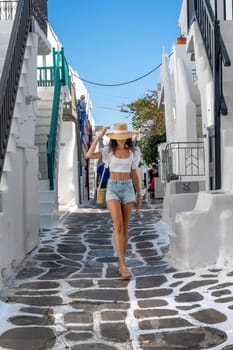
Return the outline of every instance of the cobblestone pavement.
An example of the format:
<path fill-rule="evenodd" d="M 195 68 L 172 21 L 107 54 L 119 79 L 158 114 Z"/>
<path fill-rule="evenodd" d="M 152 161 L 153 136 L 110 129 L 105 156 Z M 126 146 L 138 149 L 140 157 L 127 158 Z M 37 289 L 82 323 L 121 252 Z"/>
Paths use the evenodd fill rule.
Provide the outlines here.
<path fill-rule="evenodd" d="M 43 231 L 40 245 L 26 258 L 14 278 L 9 281 L 0 293 L 0 310 L 1 314 L 0 335 L 0 349 L 33 350 L 53 349 L 92 350 L 132 350 L 149 349 L 162 350 L 183 349 L 196 350 L 200 349 L 233 350 L 233 266 L 204 269 L 196 271 L 176 271 L 171 265 L 166 255 L 168 248 L 167 226 L 160 220 L 161 205 L 145 202 L 140 213 L 133 212 L 129 232 L 130 236 L 127 263 L 134 277 L 129 281 L 122 280 L 116 271 L 117 261 L 114 252 L 111 220 L 108 211 L 95 208 L 84 208 L 69 214 L 66 219 L 51 230 Z"/>

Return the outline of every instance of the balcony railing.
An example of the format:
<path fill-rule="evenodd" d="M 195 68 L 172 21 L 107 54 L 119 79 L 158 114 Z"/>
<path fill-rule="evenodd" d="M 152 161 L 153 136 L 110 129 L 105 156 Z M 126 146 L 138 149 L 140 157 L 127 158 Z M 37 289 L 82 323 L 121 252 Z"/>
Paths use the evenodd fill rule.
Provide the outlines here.
<path fill-rule="evenodd" d="M 13 115 L 19 81 L 22 65 L 26 44 L 27 37 L 29 32 L 31 23 L 30 8 L 30 0 L 21 0 L 18 4 L 11 34 L 5 59 L 0 82 L 0 92 L 1 90 L 0 99 L 0 180 L 2 174 L 7 147 Z"/>
<path fill-rule="evenodd" d="M 34 17 L 40 26 L 40 27 L 46 35 L 47 37 L 47 0 L 29 0 L 30 6 L 31 15 Z M 17 8 L 19 1 L 11 1 L 1 0 L 0 3 L 0 20 L 14 20 L 16 13 Z"/>
<path fill-rule="evenodd" d="M 205 176 L 204 150 L 203 142 L 175 142 L 168 144 L 163 152 L 162 161 L 162 181 L 168 182 L 171 180 L 181 179 L 185 177 L 190 177 L 197 178 Z"/>
<path fill-rule="evenodd" d="M 47 11 L 47 0 L 32 0 L 32 14 L 38 23 L 45 34 L 47 37 L 47 20 L 48 16 Z"/>
<path fill-rule="evenodd" d="M 66 60 L 64 55 L 64 51 L 62 47 L 61 51 L 56 51 L 53 48 L 54 66 L 54 93 L 52 107 L 52 113 L 51 118 L 50 131 L 48 137 L 47 151 L 48 169 L 48 175 L 50 183 L 50 190 L 54 190 L 54 181 L 56 173 L 56 169 L 57 165 L 56 163 L 57 157 L 57 135 L 59 115 L 59 110 L 61 87 L 66 85 L 70 90 L 70 85 L 69 68 Z"/>
<path fill-rule="evenodd" d="M 18 2 L 19 1 L 0 1 L 0 20 L 13 20 L 15 18 Z"/>
<path fill-rule="evenodd" d="M 32 17 L 33 15 L 41 26 L 44 22 L 44 27 L 40 27 L 47 34 L 47 0 L 21 0 L 19 1 L 0 1 L 0 20 L 9 20 L 13 21 L 13 25 L 5 59 L 0 80 L 0 159 L 0 181 L 2 175 L 10 131 L 16 99 L 18 86 L 22 67 L 28 34 L 32 27 Z"/>

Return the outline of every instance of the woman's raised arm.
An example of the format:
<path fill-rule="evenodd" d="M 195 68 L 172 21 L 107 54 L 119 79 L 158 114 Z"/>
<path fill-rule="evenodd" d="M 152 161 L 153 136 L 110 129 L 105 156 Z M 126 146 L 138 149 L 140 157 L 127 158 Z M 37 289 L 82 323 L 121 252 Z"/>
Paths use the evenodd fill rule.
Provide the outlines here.
<path fill-rule="evenodd" d="M 93 142 L 86 154 L 86 158 L 89 159 L 97 159 L 101 158 L 102 154 L 102 152 L 101 151 L 97 152 L 95 152 L 95 149 L 97 145 L 101 138 L 105 135 L 106 131 L 111 127 L 108 126 L 103 128 L 97 137 Z"/>

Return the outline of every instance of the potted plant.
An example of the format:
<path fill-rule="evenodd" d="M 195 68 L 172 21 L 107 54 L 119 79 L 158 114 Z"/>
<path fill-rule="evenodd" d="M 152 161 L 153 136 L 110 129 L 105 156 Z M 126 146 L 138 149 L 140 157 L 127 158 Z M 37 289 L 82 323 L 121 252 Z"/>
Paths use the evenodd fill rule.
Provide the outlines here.
<path fill-rule="evenodd" d="M 180 45 L 181 44 L 186 44 L 186 37 L 185 36 L 181 34 L 176 40 L 176 44 Z"/>

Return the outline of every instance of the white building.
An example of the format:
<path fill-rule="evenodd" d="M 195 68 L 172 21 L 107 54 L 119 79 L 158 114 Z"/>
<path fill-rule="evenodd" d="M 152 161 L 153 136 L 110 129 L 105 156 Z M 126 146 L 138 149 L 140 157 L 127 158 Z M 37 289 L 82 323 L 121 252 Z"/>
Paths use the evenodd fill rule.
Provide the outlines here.
<path fill-rule="evenodd" d="M 185 269 L 225 263 L 231 259 L 233 255 L 233 142 L 233 28 L 233 0 L 213 1 L 208 0 L 198 1 L 194 0 L 190 1 L 183 0 L 179 21 L 181 32 L 185 39 L 178 38 L 172 49 L 172 55 L 163 55 L 163 61 L 161 75 L 160 106 L 164 105 L 166 122 L 167 142 L 160 149 L 163 166 L 163 179 L 166 185 L 163 213 L 163 219 L 169 224 L 170 238 L 170 256 L 176 266 Z"/>
<path fill-rule="evenodd" d="M 77 114 L 77 98 L 83 93 L 88 97 L 86 110 L 93 122 L 90 111 L 91 103 L 86 90 L 81 81 L 76 83 L 73 70 L 68 66 L 62 46 L 56 35 L 47 23 L 47 1 L 42 0 L 38 1 L 20 0 L 22 1 L 4 1 L 0 5 L 0 154 L 0 285 L 11 275 L 15 268 L 32 249 L 38 244 L 40 229 L 51 227 L 58 220 L 59 206 L 65 207 L 69 204 L 80 204 L 84 195 L 81 191 L 81 187 L 79 178 L 81 153 L 80 148 L 80 131 Z"/>

